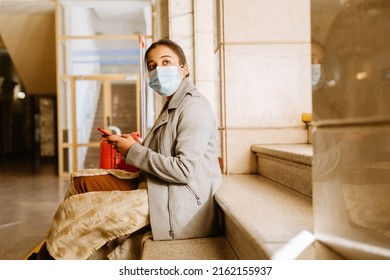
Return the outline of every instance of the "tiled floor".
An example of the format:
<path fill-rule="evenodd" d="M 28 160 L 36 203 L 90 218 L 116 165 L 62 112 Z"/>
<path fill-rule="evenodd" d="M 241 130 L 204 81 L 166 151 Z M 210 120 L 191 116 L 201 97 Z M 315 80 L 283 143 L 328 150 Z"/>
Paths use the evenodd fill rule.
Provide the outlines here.
<path fill-rule="evenodd" d="M 36 162 L 25 156 L 12 158 L 0 159 L 0 241 L 1 247 L 0 256 L 0 260 L 18 260 L 22 259 L 43 240 L 51 222 L 53 216 L 59 204 L 63 200 L 68 184 L 68 178 L 60 179 L 57 175 L 56 160 L 43 160 Z"/>

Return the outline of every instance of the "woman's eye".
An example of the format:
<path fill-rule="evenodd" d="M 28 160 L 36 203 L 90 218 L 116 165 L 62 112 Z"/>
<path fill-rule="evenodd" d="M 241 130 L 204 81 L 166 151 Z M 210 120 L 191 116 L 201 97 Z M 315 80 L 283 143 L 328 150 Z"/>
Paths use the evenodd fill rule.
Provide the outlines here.
<path fill-rule="evenodd" d="M 157 67 L 154 65 L 150 65 L 149 64 L 148 69 L 149 72 L 155 69 Z"/>
<path fill-rule="evenodd" d="M 163 65 L 169 65 L 171 62 L 167 60 L 165 61 L 163 61 Z"/>

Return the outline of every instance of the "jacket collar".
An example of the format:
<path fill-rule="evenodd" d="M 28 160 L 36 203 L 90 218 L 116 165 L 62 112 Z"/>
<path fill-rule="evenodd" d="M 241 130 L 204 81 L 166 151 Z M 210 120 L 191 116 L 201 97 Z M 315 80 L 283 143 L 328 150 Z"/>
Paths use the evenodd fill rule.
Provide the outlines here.
<path fill-rule="evenodd" d="M 184 78 L 181 83 L 177 90 L 174 94 L 169 102 L 168 106 L 168 110 L 171 109 L 176 109 L 180 103 L 181 101 L 187 93 L 194 95 L 196 91 L 195 85 L 194 85 L 190 79 L 190 78 L 186 77 L 188 78 Z"/>
<path fill-rule="evenodd" d="M 195 86 L 189 78 L 187 77 L 188 78 L 184 78 L 176 92 L 174 94 L 169 102 L 165 104 L 159 116 L 151 130 L 147 136 L 144 140 L 144 144 L 148 145 L 150 140 L 148 136 L 153 134 L 156 129 L 167 122 L 168 120 L 168 111 L 171 109 L 176 109 L 180 103 L 187 94 L 195 95 L 197 92 Z M 167 109 L 166 108 L 165 110 L 166 106 L 168 106 Z"/>

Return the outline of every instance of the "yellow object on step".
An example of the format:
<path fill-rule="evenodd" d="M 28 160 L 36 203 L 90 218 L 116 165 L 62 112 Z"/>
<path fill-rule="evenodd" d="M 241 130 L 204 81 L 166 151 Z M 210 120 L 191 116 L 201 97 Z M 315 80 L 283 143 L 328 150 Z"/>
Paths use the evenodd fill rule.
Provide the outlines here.
<path fill-rule="evenodd" d="M 301 117 L 302 121 L 305 122 L 311 122 L 312 120 L 312 113 L 303 113 Z"/>

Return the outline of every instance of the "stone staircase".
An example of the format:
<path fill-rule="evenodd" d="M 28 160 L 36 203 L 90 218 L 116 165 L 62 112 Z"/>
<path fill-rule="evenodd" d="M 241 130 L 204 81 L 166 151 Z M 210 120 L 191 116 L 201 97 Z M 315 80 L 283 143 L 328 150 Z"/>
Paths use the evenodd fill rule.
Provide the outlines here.
<path fill-rule="evenodd" d="M 312 144 L 287 144 L 283 145 L 252 145 L 252 152 L 256 153 L 257 159 L 257 166 L 258 174 L 306 196 L 312 199 L 312 176 L 311 165 L 313 154 L 313 149 Z"/>
<path fill-rule="evenodd" d="M 296 259 L 314 260 L 319 259 L 341 259 L 341 257 L 315 239 L 314 230 L 314 222 L 312 202 L 312 168 L 313 149 L 312 144 L 288 144 L 284 145 L 253 145 L 252 150 L 257 157 L 258 174 L 246 175 L 225 175 L 222 187 L 216 194 L 216 200 L 222 210 L 225 227 L 226 238 L 239 259 L 266 259 L 270 260 L 281 259 L 289 260 Z"/>
<path fill-rule="evenodd" d="M 213 259 L 270 260 L 283 259 L 287 260 L 296 259 L 312 260 L 319 259 L 327 260 L 332 259 L 342 259 L 339 255 L 315 239 L 312 200 L 312 163 L 313 155 L 311 114 L 302 114 L 302 120 L 307 126 L 308 136 L 307 144 L 252 145 L 251 150 L 257 157 L 257 174 L 224 175 L 222 185 L 214 197 L 220 208 L 224 231 L 224 236 L 211 237 L 206 240 L 198 239 L 180 241 L 180 248 L 185 248 L 185 255 L 182 250 L 172 246 L 176 241 L 163 241 L 157 243 L 151 240 L 142 259 L 156 259 L 156 255 L 166 259 Z M 212 254 L 211 250 L 218 250 L 221 254 Z M 199 252 L 203 252 L 200 257 Z"/>
<path fill-rule="evenodd" d="M 282 249 L 296 236 L 303 231 L 313 232 L 312 210 L 311 199 L 265 177 L 253 174 L 254 175 L 230 175 L 224 176 L 223 187 L 216 193 L 216 200 L 223 212 L 223 219 L 225 223 L 225 230 L 226 236 L 229 242 L 239 259 L 251 260 L 252 259 L 273 259 L 275 254 Z M 312 247 L 308 251 L 299 244 L 299 253 L 293 256 L 286 254 L 283 258 L 290 259 L 294 259 L 303 254 L 304 255 L 300 257 L 308 260 L 313 253 Z"/>
<path fill-rule="evenodd" d="M 224 175 L 221 189 L 216 194 L 215 198 L 221 210 L 221 214 L 224 225 L 224 236 L 209 238 L 207 247 L 211 248 L 210 244 L 219 247 L 223 246 L 225 252 L 233 251 L 238 259 L 271 259 L 278 258 L 293 259 L 297 258 L 304 259 L 316 259 L 315 250 L 313 246 L 313 219 L 311 195 L 311 170 L 312 144 L 297 144 L 295 145 L 253 145 L 252 150 L 257 156 L 258 174 Z M 157 243 L 150 241 L 148 251 L 143 255 L 144 259 L 155 259 L 155 256 L 168 251 L 176 241 L 164 241 Z M 204 251 L 204 241 L 198 243 L 196 239 L 180 241 L 185 246 L 187 260 L 189 254 L 197 258 L 199 251 Z M 292 253 L 286 249 L 294 238 L 301 236 L 303 231 L 306 235 L 306 239 L 299 241 Z M 175 259 L 180 259 L 182 254 L 178 251 L 171 251 L 170 258 Z M 220 259 L 231 259 L 232 253 L 219 255 Z M 214 255 L 209 254 L 210 259 L 214 259 Z"/>
<path fill-rule="evenodd" d="M 276 258 L 291 259 L 314 259 L 314 249 L 311 245 L 314 239 L 313 228 L 311 168 L 312 150 L 312 144 L 290 144 L 288 145 L 252 145 L 252 152 L 256 153 L 258 174 L 248 175 L 229 175 L 224 178 L 223 188 L 216 194 L 216 200 L 224 211 L 225 228 L 227 237 L 240 259 L 272 259 Z M 293 244 L 294 250 L 289 249 L 293 240 L 302 235 L 302 233 L 306 233 L 306 238 Z"/>
<path fill-rule="evenodd" d="M 315 240 L 312 201 L 312 176 L 311 165 L 313 154 L 312 144 L 290 144 L 286 145 L 252 145 L 252 152 L 257 155 L 258 174 L 224 175 L 222 186 L 215 196 L 216 201 L 220 207 L 224 230 L 224 236 L 212 237 L 204 239 L 181 240 L 179 248 L 174 246 L 179 241 L 161 241 L 157 243 L 150 240 L 146 251 L 143 255 L 143 259 L 154 259 L 159 256 L 165 259 L 213 259 L 270 260 L 283 259 L 287 260 L 296 259 L 308 260 L 325 259 L 341 259 L 341 257 L 321 243 Z M 220 254 L 211 253 L 217 249 Z"/>

